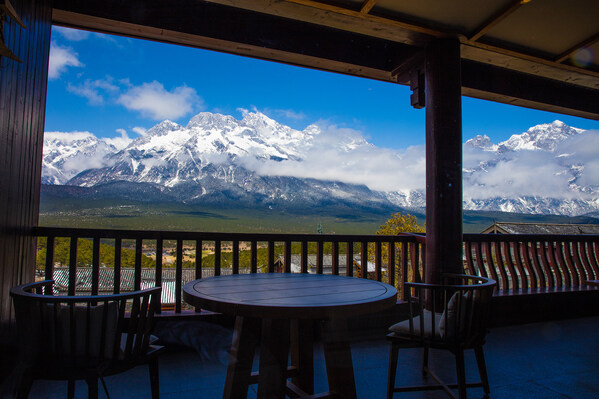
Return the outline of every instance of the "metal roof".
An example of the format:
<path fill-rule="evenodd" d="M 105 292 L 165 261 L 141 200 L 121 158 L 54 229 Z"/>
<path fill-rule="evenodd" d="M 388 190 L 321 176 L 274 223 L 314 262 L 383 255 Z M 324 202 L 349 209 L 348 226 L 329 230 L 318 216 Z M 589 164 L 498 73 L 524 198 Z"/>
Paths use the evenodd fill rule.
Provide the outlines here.
<path fill-rule="evenodd" d="M 540 223 L 521 223 L 495 222 L 481 233 L 485 234 L 489 233 L 504 234 L 561 234 L 566 235 L 589 234 L 599 234 L 599 225 L 587 224 L 562 224 Z"/>

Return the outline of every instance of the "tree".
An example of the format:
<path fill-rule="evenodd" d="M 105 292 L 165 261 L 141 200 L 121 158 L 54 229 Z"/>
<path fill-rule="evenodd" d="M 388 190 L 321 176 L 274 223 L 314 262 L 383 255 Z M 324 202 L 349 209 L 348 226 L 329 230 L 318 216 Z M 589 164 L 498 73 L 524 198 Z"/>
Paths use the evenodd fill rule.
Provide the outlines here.
<path fill-rule="evenodd" d="M 403 233 L 425 233 L 425 225 L 419 225 L 416 216 L 406 213 L 397 212 L 391 215 L 391 217 L 385 224 L 381 225 L 376 233 L 378 235 L 397 235 Z M 402 253 L 409 249 L 403 244 L 396 244 L 395 255 L 395 284 L 396 288 L 401 289 L 402 273 L 401 267 L 399 267 Z M 381 259 L 383 264 L 389 264 L 388 253 L 388 244 L 383 243 L 381 247 Z M 369 245 L 369 257 L 372 262 L 374 259 L 374 242 Z M 413 280 L 413 270 L 408 270 L 407 282 Z"/>
<path fill-rule="evenodd" d="M 413 215 L 407 213 L 403 214 L 400 212 L 396 212 L 398 213 L 393 214 L 389 220 L 385 224 L 381 225 L 376 233 L 378 235 L 396 235 L 402 233 L 408 232 L 413 233 L 425 233 L 425 227 L 423 224 L 422 226 L 418 224 L 417 218 Z"/>

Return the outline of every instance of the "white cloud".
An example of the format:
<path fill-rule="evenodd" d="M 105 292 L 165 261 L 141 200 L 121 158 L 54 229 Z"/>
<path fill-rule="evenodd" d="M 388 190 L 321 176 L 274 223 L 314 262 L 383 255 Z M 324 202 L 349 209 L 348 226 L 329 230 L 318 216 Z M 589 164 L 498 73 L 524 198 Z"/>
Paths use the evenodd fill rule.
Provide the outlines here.
<path fill-rule="evenodd" d="M 87 39 L 91 34 L 90 32 L 86 31 L 68 28 L 64 27 L 55 26 L 52 28 L 52 32 L 57 32 L 66 39 L 70 41 L 81 41 Z"/>
<path fill-rule="evenodd" d="M 61 46 L 52 41 L 51 46 L 49 64 L 48 79 L 53 80 L 59 78 L 61 74 L 65 72 L 68 67 L 80 67 L 85 66 L 78 60 L 78 55 L 72 48 Z"/>
<path fill-rule="evenodd" d="M 120 137 L 106 138 L 104 138 L 100 139 L 107 143 L 114 146 L 118 150 L 120 150 L 128 146 L 132 141 L 132 140 L 128 135 L 125 129 L 116 129 L 116 132 L 120 134 Z"/>
<path fill-rule="evenodd" d="M 170 91 L 166 90 L 162 84 L 156 81 L 145 83 L 139 86 L 132 86 L 125 93 L 120 95 L 117 101 L 128 109 L 138 111 L 143 115 L 151 118 L 155 120 L 172 119 L 177 119 L 193 111 L 200 106 L 201 100 L 194 89 L 186 86 L 177 87 Z"/>
<path fill-rule="evenodd" d="M 119 88 L 112 83 L 112 78 L 108 77 L 104 80 L 85 80 L 84 83 L 77 85 L 73 85 L 72 83 L 68 83 L 67 90 L 72 93 L 83 97 L 87 99 L 90 105 L 100 105 L 104 104 L 104 94 L 109 93 L 113 94 L 118 92 Z"/>
<path fill-rule="evenodd" d="M 139 127 L 137 126 L 132 128 L 132 131 L 141 136 L 145 134 L 147 131 L 147 129 L 143 127 Z"/>
<path fill-rule="evenodd" d="M 347 128 L 340 128 L 334 125 L 321 127 L 322 132 L 316 136 L 312 145 L 307 148 L 300 161 L 258 161 L 249 157 L 244 159 L 245 165 L 263 175 L 290 176 L 338 181 L 355 184 L 363 184 L 372 189 L 388 191 L 423 189 L 425 182 L 425 154 L 423 146 L 416 146 L 400 151 L 376 147 L 366 141 L 361 132 Z"/>

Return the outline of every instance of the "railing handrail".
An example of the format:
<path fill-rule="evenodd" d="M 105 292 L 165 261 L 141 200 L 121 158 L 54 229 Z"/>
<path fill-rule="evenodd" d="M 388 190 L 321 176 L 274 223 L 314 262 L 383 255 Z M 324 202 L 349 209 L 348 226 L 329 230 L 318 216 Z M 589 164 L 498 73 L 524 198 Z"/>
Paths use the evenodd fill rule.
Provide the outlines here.
<path fill-rule="evenodd" d="M 364 241 L 373 242 L 416 242 L 420 237 L 409 233 L 403 233 L 399 235 L 381 235 L 373 234 L 369 235 L 333 234 L 289 233 L 234 233 L 164 230 L 99 229 L 86 228 L 52 227 L 39 226 L 32 229 L 32 235 L 37 236 L 69 237 L 76 236 L 82 238 L 110 238 L 119 237 L 123 239 L 151 239 L 174 240 L 180 239 L 192 241 L 197 240 L 246 241 L 269 241 L 282 242 L 287 241 L 328 242 L 345 242 L 349 241 L 356 242 Z"/>

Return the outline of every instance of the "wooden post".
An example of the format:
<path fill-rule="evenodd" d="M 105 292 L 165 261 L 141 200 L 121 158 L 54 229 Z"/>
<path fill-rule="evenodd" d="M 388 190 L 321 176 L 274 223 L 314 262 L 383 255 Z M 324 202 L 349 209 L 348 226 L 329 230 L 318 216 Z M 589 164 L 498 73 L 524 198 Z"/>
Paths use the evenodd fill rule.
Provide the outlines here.
<path fill-rule="evenodd" d="M 425 283 L 438 283 L 442 272 L 462 272 L 462 131 L 461 108 L 461 77 L 460 44 L 457 38 L 440 38 L 427 45 L 425 52 L 426 118 L 426 233 L 427 240 L 425 278 Z"/>

